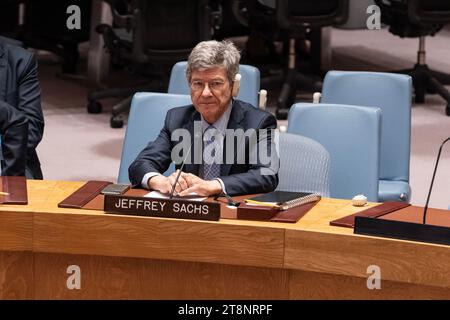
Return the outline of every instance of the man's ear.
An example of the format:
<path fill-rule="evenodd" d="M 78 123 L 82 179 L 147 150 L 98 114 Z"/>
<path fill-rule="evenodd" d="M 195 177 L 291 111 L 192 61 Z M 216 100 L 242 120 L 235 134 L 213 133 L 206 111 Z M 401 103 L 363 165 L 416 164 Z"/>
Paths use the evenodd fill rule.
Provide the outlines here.
<path fill-rule="evenodd" d="M 232 96 L 233 98 L 237 97 L 238 93 L 239 93 L 240 85 L 241 76 L 239 73 L 235 75 L 235 78 L 233 82 L 232 91 Z"/>

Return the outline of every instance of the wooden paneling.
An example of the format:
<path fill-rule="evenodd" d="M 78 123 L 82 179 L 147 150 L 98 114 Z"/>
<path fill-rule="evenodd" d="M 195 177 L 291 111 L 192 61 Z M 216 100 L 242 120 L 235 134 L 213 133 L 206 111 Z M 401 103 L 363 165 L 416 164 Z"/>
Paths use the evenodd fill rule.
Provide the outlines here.
<path fill-rule="evenodd" d="M 223 225 L 219 223 L 122 216 L 110 215 L 54 214 L 36 213 L 34 219 L 34 251 L 39 252 L 55 252 L 77 254 L 134 257 L 220 263 L 272 267 L 282 267 L 284 250 L 284 230 L 280 229 L 231 225 Z"/>
<path fill-rule="evenodd" d="M 446 288 L 426 286 L 421 286 L 412 284 L 382 280 L 380 289 L 375 289 L 369 290 L 366 283 L 367 279 L 363 278 L 345 276 L 329 274 L 291 270 L 289 285 L 290 299 L 363 299 L 367 300 L 378 299 L 450 299 L 450 288 Z"/>
<path fill-rule="evenodd" d="M 31 252 L 21 251 L 19 252 L 0 252 L 0 300 L 9 299 L 33 299 L 33 256 Z"/>
<path fill-rule="evenodd" d="M 35 298 L 40 299 L 288 299 L 287 270 L 280 269 L 236 266 L 218 264 L 130 258 L 108 257 L 35 253 L 35 272 L 36 294 Z M 66 284 L 68 276 L 67 267 L 74 264 L 80 267 L 81 289 L 68 290 Z"/>
<path fill-rule="evenodd" d="M 0 207 L 0 250 L 14 250 L 18 251 L 31 250 L 32 248 L 33 220 L 32 222 L 33 217 L 32 213 L 26 212 L 14 212 L 2 211 L 3 207 Z"/>
<path fill-rule="evenodd" d="M 436 245 L 406 241 L 360 236 L 349 236 L 324 233 L 286 230 L 285 268 L 298 269 L 302 270 L 355 276 L 365 278 L 367 274 L 367 268 L 371 265 L 380 266 L 382 279 L 386 280 L 450 288 L 450 255 L 448 246 Z"/>

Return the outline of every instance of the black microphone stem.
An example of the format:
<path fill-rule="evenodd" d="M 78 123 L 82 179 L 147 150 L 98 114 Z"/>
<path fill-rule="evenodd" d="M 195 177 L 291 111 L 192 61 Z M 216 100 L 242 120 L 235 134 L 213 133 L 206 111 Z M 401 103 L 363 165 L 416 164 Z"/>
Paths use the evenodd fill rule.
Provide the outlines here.
<path fill-rule="evenodd" d="M 174 192 L 180 176 L 183 169 L 188 156 L 191 152 L 192 146 L 194 145 L 195 141 L 195 140 L 199 138 L 199 134 L 198 133 L 194 135 L 194 138 L 190 145 L 190 146 L 183 160 L 182 165 L 181 165 L 178 173 L 173 186 L 170 194 L 169 199 L 172 199 L 173 197 Z"/>
<path fill-rule="evenodd" d="M 429 201 L 432 190 L 433 185 L 440 157 L 442 149 L 445 143 L 450 140 L 450 137 L 443 141 L 441 145 L 442 146 L 440 146 L 436 162 L 433 174 L 429 191 L 426 203 L 424 208 L 423 219 L 423 224 L 426 224 L 426 217 Z"/>

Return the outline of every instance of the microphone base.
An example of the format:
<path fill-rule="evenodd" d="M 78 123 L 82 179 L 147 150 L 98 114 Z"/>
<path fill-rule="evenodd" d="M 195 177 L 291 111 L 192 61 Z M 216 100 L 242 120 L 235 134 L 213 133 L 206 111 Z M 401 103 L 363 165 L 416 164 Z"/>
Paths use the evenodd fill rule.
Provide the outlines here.
<path fill-rule="evenodd" d="M 450 227 L 437 225 L 426 224 L 384 219 L 382 217 L 378 218 L 360 217 L 356 216 L 355 220 L 354 233 L 364 235 L 391 238 L 414 241 L 424 242 L 438 244 L 450 245 Z"/>

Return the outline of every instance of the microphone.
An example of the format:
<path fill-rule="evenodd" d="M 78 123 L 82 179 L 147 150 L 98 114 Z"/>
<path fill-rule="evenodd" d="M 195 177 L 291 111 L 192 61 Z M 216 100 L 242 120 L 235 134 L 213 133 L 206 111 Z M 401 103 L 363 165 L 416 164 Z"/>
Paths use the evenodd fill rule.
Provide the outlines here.
<path fill-rule="evenodd" d="M 172 199 L 173 197 L 174 192 L 180 176 L 187 158 L 191 152 L 192 147 L 197 139 L 200 137 L 200 133 L 197 132 L 194 136 L 194 138 L 183 160 L 178 173 L 175 180 L 174 184 L 173 184 L 169 199 Z"/>
<path fill-rule="evenodd" d="M 428 206 L 429 201 L 436 173 L 442 149 L 446 142 L 450 141 L 450 137 L 448 138 L 442 142 L 441 146 L 440 146 L 436 162 L 432 178 L 426 203 L 424 208 L 423 219 L 423 224 L 426 224 L 426 217 Z"/>

